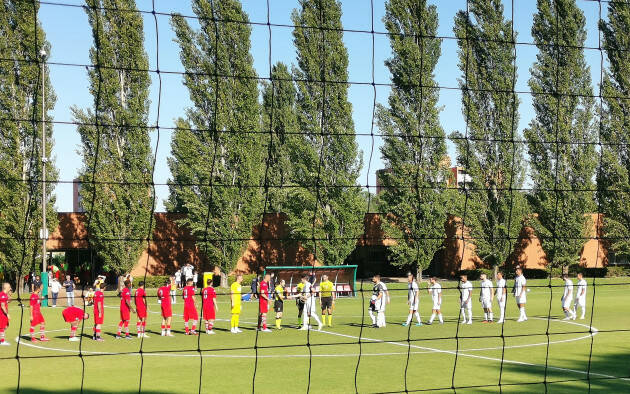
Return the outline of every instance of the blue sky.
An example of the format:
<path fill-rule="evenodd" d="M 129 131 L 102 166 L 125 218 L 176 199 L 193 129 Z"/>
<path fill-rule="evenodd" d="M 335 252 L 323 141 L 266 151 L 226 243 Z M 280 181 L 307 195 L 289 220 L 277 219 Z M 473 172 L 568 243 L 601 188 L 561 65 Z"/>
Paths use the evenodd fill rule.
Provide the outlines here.
<path fill-rule="evenodd" d="M 88 92 L 86 67 L 50 64 L 50 75 L 57 97 L 57 102 L 53 113 L 56 123 L 54 129 L 55 146 L 53 151 L 62 182 L 68 182 L 75 178 L 81 165 L 79 136 L 74 125 L 62 123 L 72 121 L 71 106 L 86 108 L 94 103 Z M 86 15 L 81 7 L 70 7 L 42 3 L 39 16 L 52 47 L 50 63 L 90 64 L 88 51 L 92 45 L 92 38 Z M 379 148 L 383 144 L 376 127 L 372 130 L 374 91 L 373 86 L 353 84 L 349 90 L 349 98 L 353 106 L 353 116 L 357 133 L 366 135 L 357 137 L 364 159 L 364 165 L 359 182 L 374 191 L 376 169 L 383 168 Z M 349 52 L 349 79 L 353 82 L 372 82 L 372 72 L 376 83 L 390 83 L 390 75 L 383 62 L 392 55 L 387 36 L 376 34 L 372 43 L 372 34 L 363 32 L 345 32 L 344 40 Z M 269 77 L 269 56 L 273 64 L 279 60 L 291 65 L 296 62 L 290 27 L 252 26 L 252 53 L 256 70 L 260 77 Z M 187 91 L 182 83 L 181 75 L 161 73 L 162 90 L 159 96 L 159 79 L 156 72 L 152 74 L 150 123 L 172 128 L 175 118 L 183 115 L 190 103 Z M 166 71 L 184 71 L 179 59 L 179 49 L 174 42 L 168 16 L 144 14 L 145 47 L 150 59 L 150 68 Z M 384 0 L 374 0 L 373 14 L 370 0 L 342 0 L 344 29 L 370 31 L 385 32 L 382 20 L 384 13 Z M 155 177 L 157 198 L 157 211 L 164 211 L 163 201 L 168 195 L 168 187 L 164 185 L 171 177 L 166 161 L 170 153 L 171 130 L 161 130 L 152 134 L 152 146 L 157 155 Z M 436 69 L 436 80 L 440 86 L 456 88 L 461 74 L 457 66 L 457 42 L 451 38 L 445 38 L 442 43 L 442 56 Z M 440 94 L 441 122 L 447 134 L 455 130 L 464 130 L 465 124 L 461 111 L 461 93 L 456 89 L 443 89 Z M 514 0 L 514 20 L 519 42 L 532 43 L 531 28 L 536 0 Z M 466 0 L 432 0 L 439 10 L 439 36 L 453 37 L 453 19 L 457 11 L 466 7 Z M 537 49 L 530 45 L 518 45 L 517 50 L 518 79 L 516 91 L 528 91 L 529 70 L 535 60 Z M 576 0 L 586 16 L 588 35 L 586 47 L 599 48 L 599 33 L 597 27 L 599 16 L 599 3 L 587 0 Z M 298 5 L 297 0 L 269 0 L 269 20 L 271 24 L 291 25 L 290 13 Z M 155 11 L 168 13 L 179 12 L 185 15 L 193 15 L 188 0 L 155 0 Z M 243 5 L 252 22 L 267 23 L 267 2 L 263 0 L 244 0 Z M 59 183 L 55 189 L 58 211 L 72 211 L 72 183 Z M 595 93 L 600 80 L 601 53 L 596 49 L 586 49 L 585 54 L 591 69 Z M 533 117 L 530 94 L 519 94 L 521 100 L 519 134 Z M 376 90 L 376 101 L 385 104 L 389 93 L 388 86 L 378 86 Z M 152 0 L 136 0 L 139 10 L 152 11 Z M 504 1 L 506 17 L 511 18 L 512 2 Z M 83 5 L 81 0 L 61 0 L 64 4 Z M 455 155 L 453 147 L 449 143 L 449 154 L 454 161 Z M 373 67 L 371 62 L 373 50 L 375 61 Z M 158 100 L 160 104 L 159 119 L 157 108 Z M 601 13 L 605 18 L 605 3 Z"/>

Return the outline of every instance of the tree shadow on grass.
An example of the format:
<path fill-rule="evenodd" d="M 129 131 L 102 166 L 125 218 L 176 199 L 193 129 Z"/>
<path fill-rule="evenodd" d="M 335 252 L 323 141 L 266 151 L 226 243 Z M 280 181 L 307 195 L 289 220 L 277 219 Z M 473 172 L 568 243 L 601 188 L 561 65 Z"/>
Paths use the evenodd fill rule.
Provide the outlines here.
<path fill-rule="evenodd" d="M 544 365 L 527 365 L 511 363 L 503 363 L 503 378 L 502 383 L 509 392 L 517 392 L 522 381 L 522 388 L 527 391 L 538 391 L 532 387 L 537 384 L 545 391 L 545 383 L 549 392 L 571 392 L 588 390 L 590 385 L 590 392 L 600 392 L 615 393 L 630 392 L 630 353 L 617 352 L 604 354 L 593 354 L 589 371 L 588 354 L 580 360 L 554 357 L 547 368 L 546 377 Z M 498 365 L 493 366 L 498 372 Z"/>

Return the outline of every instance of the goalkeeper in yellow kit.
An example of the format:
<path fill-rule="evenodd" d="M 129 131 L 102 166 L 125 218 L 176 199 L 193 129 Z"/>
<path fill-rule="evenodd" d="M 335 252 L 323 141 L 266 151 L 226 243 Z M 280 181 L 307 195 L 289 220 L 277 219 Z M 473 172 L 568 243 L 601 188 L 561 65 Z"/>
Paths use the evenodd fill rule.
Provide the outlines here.
<path fill-rule="evenodd" d="M 242 288 L 241 284 L 244 277 L 240 274 L 238 274 L 234 283 L 230 286 L 231 292 L 231 333 L 238 333 L 242 332 L 239 328 L 239 321 L 242 308 L 241 299 Z"/>
<path fill-rule="evenodd" d="M 328 325 L 328 326 L 332 327 L 332 317 L 334 306 L 335 293 L 334 288 L 334 284 L 328 280 L 328 275 L 322 275 L 319 292 L 323 323 Z M 326 313 L 327 315 L 328 320 L 326 320 Z"/>

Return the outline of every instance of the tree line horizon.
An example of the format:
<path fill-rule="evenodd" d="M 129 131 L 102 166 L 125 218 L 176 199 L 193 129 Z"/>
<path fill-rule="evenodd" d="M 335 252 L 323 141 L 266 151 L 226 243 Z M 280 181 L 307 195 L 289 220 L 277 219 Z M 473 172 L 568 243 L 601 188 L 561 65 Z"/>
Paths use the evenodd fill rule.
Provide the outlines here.
<path fill-rule="evenodd" d="M 296 64 L 274 63 L 269 80 L 259 81 L 252 62 L 249 19 L 238 0 L 191 0 L 199 27 L 192 27 L 185 16 L 174 14 L 170 17 L 192 106 L 176 120 L 168 163 L 171 175 L 166 211 L 186 214 L 177 222 L 190 230 L 208 261 L 228 272 L 234 267 L 264 212 L 286 212 L 290 239 L 297 241 L 325 265 L 342 265 L 363 233 L 363 214 L 375 209 L 382 214 L 384 236 L 400 240 L 390 247 L 390 264 L 426 268 L 442 245 L 445 219 L 451 214 L 462 218 L 480 259 L 494 268 L 505 263 L 524 224 L 534 228 L 553 267 L 577 263 L 582 245 L 592 226 L 589 213 L 603 213 L 602 230 L 612 252 L 621 257 L 630 257 L 629 230 L 630 148 L 630 0 L 608 2 L 608 19 L 600 21 L 601 46 L 608 62 L 596 95 L 583 49 L 586 38 L 585 17 L 574 0 L 538 0 L 531 34 L 538 50 L 529 81 L 535 115 L 520 137 L 517 129 L 520 101 L 516 92 L 516 34 L 500 0 L 468 0 L 468 9 L 457 12 L 453 29 L 458 45 L 459 85 L 466 128 L 447 134 L 440 123 L 439 88 L 435 80 L 435 68 L 441 55 L 437 8 L 426 0 L 387 0 L 384 21 L 393 55 L 384 62 L 392 77 L 387 104 L 374 104 L 374 122 L 382 134 L 382 192 L 376 196 L 364 191 L 358 180 L 362 164 L 348 94 L 348 51 L 344 44 L 339 0 L 301 0 L 292 15 Z M 95 42 L 90 51 L 89 88 L 94 100 L 88 108 L 71 108 L 81 139 L 80 195 L 87 215 L 88 243 L 104 268 L 128 273 L 149 241 L 154 227 L 155 193 L 152 180 L 155 157 L 150 147 L 149 103 L 150 75 L 144 43 L 143 21 L 134 0 L 86 0 L 85 9 Z M 48 152 L 40 152 L 42 62 L 32 48 L 51 48 L 31 3 L 8 0 L 0 13 L 0 167 L 0 265 L 18 277 L 31 270 L 39 251 L 42 196 L 37 194 L 42 156 L 49 157 L 53 139 L 54 88 L 46 77 L 46 133 Z M 443 187 L 449 171 L 443 164 L 448 139 L 456 146 L 456 161 L 471 177 L 462 188 Z M 49 230 L 55 230 L 54 194 L 49 193 Z M 50 163 L 53 182 L 59 178 L 54 163 Z"/>

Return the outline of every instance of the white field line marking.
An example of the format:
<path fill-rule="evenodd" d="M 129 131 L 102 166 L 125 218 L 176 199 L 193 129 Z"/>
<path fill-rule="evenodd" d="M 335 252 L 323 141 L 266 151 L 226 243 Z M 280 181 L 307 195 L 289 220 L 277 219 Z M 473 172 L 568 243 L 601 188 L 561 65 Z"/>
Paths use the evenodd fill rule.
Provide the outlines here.
<path fill-rule="evenodd" d="M 460 350 L 459 352 L 432 348 L 409 344 L 362 337 L 361 340 L 391 344 L 392 345 L 432 351 L 438 353 L 442 353 L 490 361 L 501 362 L 502 359 L 485 356 L 469 354 L 463 353 L 467 350 Z M 586 375 L 594 375 L 607 378 L 618 379 L 626 381 L 630 381 L 630 379 L 600 373 L 590 372 L 566 368 L 559 367 L 548 365 L 547 368 L 549 369 Z M 513 360 L 503 359 L 503 363 L 542 368 L 546 367 L 543 365 Z M 338 333 L 326 331 L 320 331 L 323 333 L 355 339 L 359 340 L 359 337 Z M 593 327 L 593 336 L 598 332 Z M 506 346 L 505 348 L 508 349 L 513 347 Z"/>

